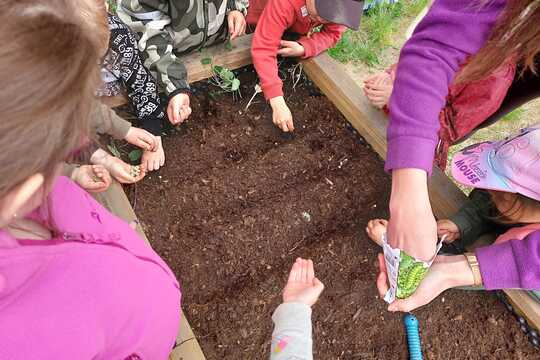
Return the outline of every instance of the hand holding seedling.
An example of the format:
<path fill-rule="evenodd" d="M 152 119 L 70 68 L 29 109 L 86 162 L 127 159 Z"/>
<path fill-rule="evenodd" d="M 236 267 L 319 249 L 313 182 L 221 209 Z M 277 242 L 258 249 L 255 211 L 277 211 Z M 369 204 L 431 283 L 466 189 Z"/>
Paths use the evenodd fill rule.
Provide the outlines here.
<path fill-rule="evenodd" d="M 280 49 L 278 49 L 277 54 L 284 57 L 303 57 L 305 54 L 305 50 L 303 46 L 299 43 L 294 41 L 291 41 L 281 40 L 280 45 Z"/>
<path fill-rule="evenodd" d="M 97 149 L 92 155 L 90 161 L 95 164 L 103 166 L 110 174 L 113 177 L 121 183 L 126 184 L 134 183 L 140 181 L 146 174 L 146 170 L 144 166 L 133 166 L 126 163 L 119 158 L 111 155 L 101 149 Z"/>
<path fill-rule="evenodd" d="M 124 139 L 129 143 L 133 145 L 143 149 L 147 151 L 156 151 L 156 140 L 154 135 L 143 129 L 134 127 L 131 127 Z"/>
<path fill-rule="evenodd" d="M 417 289 L 411 296 L 405 299 L 397 299 L 388 306 L 388 310 L 392 312 L 400 311 L 403 312 L 409 312 L 429 303 L 444 291 L 450 288 L 461 286 L 470 286 L 474 284 L 474 279 L 472 271 L 464 255 L 457 256 L 437 256 L 435 260 Z M 378 254 L 379 272 L 377 279 L 377 288 L 382 299 L 384 297 L 389 288 L 387 270 L 383 254 Z"/>
<path fill-rule="evenodd" d="M 460 231 L 457 225 L 449 219 L 444 219 L 437 221 L 437 233 L 438 237 L 442 239 L 444 236 L 444 242 L 450 243 L 460 238 Z"/>
<path fill-rule="evenodd" d="M 246 30 L 246 20 L 244 16 L 240 11 L 235 10 L 228 13 L 228 27 L 230 38 L 230 40 L 234 40 L 237 37 L 244 35 Z"/>
<path fill-rule="evenodd" d="M 299 258 L 297 258 L 290 272 L 288 280 L 283 292 L 283 303 L 302 303 L 312 307 L 316 303 L 324 288 L 324 284 L 315 277 L 314 269 L 312 260 L 306 260 Z"/>
<path fill-rule="evenodd" d="M 111 177 L 108 171 L 101 165 L 82 165 L 74 170 L 72 174 L 71 179 L 84 189 L 89 192 L 101 192 L 107 190 L 111 183 Z"/>
<path fill-rule="evenodd" d="M 271 99 L 270 104 L 272 108 L 273 114 L 273 123 L 278 127 L 285 132 L 290 132 L 294 131 L 293 119 L 291 112 L 286 103 L 282 95 Z"/>
<path fill-rule="evenodd" d="M 167 108 L 167 113 L 169 120 L 173 125 L 177 125 L 181 123 L 187 119 L 191 115 L 192 111 L 190 106 L 190 102 L 189 95 L 185 93 L 181 93 L 176 95 L 169 100 L 169 104 Z"/>

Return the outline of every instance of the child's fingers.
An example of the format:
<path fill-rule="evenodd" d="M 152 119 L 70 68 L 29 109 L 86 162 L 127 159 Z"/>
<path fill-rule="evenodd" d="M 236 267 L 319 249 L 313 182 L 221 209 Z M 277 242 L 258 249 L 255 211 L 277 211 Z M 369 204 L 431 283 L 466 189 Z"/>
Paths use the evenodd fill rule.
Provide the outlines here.
<path fill-rule="evenodd" d="M 307 261 L 303 259 L 302 260 L 301 277 L 301 282 L 306 283 L 308 282 L 308 269 Z"/>
<path fill-rule="evenodd" d="M 315 277 L 313 261 L 310 259 L 308 259 L 307 262 L 307 278 L 308 282 L 312 282 L 314 277 Z"/>

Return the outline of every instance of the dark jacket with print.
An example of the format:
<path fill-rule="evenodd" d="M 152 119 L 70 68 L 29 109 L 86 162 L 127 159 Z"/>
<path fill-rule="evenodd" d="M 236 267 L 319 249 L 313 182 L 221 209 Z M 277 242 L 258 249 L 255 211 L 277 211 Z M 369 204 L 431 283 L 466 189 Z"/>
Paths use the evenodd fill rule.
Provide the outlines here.
<path fill-rule="evenodd" d="M 170 97 L 188 90 L 187 72 L 180 56 L 208 45 L 222 41 L 227 37 L 228 30 L 227 21 L 227 14 L 234 9 L 246 13 L 248 5 L 248 0 L 118 0 L 117 12 L 119 17 L 133 30 L 139 35 L 139 49 L 143 54 L 146 66 L 155 76 L 159 84 Z"/>

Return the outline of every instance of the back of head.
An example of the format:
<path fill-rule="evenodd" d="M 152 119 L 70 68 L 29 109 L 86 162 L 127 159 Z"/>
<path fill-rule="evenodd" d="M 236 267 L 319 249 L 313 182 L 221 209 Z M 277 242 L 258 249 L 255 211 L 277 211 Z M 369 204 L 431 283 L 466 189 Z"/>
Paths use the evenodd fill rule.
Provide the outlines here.
<path fill-rule="evenodd" d="M 80 7 L 81 3 L 68 0 L 0 0 L 0 68 L 0 78 L 2 82 L 0 89 L 0 172 L 0 200 L 13 188 L 33 174 L 41 172 L 50 183 L 57 165 L 77 149 L 88 135 L 88 116 L 99 79 L 99 40 L 89 32 L 80 16 L 73 16 L 79 12 L 74 6 Z"/>

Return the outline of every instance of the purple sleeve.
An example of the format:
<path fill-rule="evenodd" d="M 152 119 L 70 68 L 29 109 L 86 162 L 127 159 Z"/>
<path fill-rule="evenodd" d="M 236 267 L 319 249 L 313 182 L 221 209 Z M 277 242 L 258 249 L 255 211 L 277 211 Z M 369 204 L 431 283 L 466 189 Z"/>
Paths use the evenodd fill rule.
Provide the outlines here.
<path fill-rule="evenodd" d="M 449 87 L 459 66 L 468 55 L 478 52 L 486 41 L 497 18 L 506 4 L 506 0 L 493 0 L 483 7 L 479 5 L 481 0 L 436 0 L 429 12 L 416 29 L 412 37 L 401 50 L 393 92 L 390 101 L 390 122 L 387 133 L 388 145 L 388 153 L 385 167 L 387 171 L 402 168 L 414 168 L 423 169 L 431 173 L 435 149 L 438 141 L 439 114 L 445 102 Z"/>
<path fill-rule="evenodd" d="M 487 290 L 500 289 L 508 289 L 515 288 L 531 290 L 540 290 L 540 231 L 535 231 L 522 240 L 512 240 L 502 243 L 476 249 L 476 254 L 480 268 L 484 285 Z"/>

